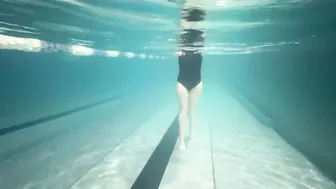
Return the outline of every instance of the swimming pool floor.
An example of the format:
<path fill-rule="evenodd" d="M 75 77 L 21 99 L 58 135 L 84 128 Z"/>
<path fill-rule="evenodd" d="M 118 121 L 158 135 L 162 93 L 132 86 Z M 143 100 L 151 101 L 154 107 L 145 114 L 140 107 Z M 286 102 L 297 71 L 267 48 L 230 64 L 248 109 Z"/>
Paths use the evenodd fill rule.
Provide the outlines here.
<path fill-rule="evenodd" d="M 141 172 L 149 161 L 153 161 L 151 157 L 159 145 L 164 145 L 162 139 L 176 118 L 178 107 L 175 91 L 175 86 L 171 84 L 154 91 L 144 91 L 134 94 L 88 109 L 0 137 L 0 188 L 13 189 L 40 189 L 44 188 L 59 189 L 109 189 L 113 188 L 122 189 L 127 189 L 131 188 Z M 336 185 L 325 177 L 303 156 L 281 138 L 272 129 L 262 125 L 240 105 L 230 93 L 224 89 L 212 84 L 205 84 L 203 94 L 199 102 L 197 117 L 196 134 L 194 138 L 187 141 L 187 149 L 182 151 L 175 147 L 168 162 L 158 162 L 157 166 L 166 166 L 160 182 L 159 189 L 222 189 L 226 188 L 235 189 L 255 188 L 290 189 L 335 189 Z M 147 175 L 148 182 L 152 182 L 150 175 Z"/>

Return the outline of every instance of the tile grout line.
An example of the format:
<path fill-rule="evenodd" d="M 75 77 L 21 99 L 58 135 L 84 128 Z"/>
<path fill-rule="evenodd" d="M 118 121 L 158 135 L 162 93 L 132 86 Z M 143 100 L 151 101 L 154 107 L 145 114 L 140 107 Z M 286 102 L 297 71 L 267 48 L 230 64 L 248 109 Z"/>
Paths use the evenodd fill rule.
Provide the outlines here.
<path fill-rule="evenodd" d="M 211 124 L 210 119 L 208 124 L 209 126 L 209 137 L 210 147 L 211 159 L 212 173 L 212 177 L 213 181 L 214 189 L 217 189 L 216 181 L 215 176 L 214 158 L 213 155 L 213 148 L 212 135 Z"/>

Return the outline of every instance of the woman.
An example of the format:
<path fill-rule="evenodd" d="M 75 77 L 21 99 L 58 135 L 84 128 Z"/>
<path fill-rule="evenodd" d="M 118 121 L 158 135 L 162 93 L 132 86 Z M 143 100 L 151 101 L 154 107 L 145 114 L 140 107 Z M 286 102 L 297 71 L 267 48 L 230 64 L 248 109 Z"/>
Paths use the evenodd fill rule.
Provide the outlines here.
<path fill-rule="evenodd" d="M 202 55 L 199 53 L 191 51 L 185 51 L 178 57 L 179 67 L 179 71 L 176 88 L 177 88 L 177 92 L 179 97 L 180 108 L 179 117 L 179 148 L 184 151 L 185 147 L 184 130 L 187 119 L 189 116 L 189 136 L 192 138 L 195 124 L 195 111 L 197 102 L 201 94 L 203 87 L 203 83 L 201 79 L 201 75 Z"/>
<path fill-rule="evenodd" d="M 200 25 L 204 19 L 205 15 L 205 11 L 202 4 L 191 4 L 196 1 L 186 0 L 183 5 L 181 19 L 180 23 L 181 27 L 181 32 L 180 37 L 181 43 L 180 45 L 182 50 L 178 57 L 179 67 L 179 71 L 176 88 L 177 88 L 177 93 L 179 97 L 180 108 L 179 117 L 179 147 L 182 151 L 186 148 L 185 143 L 185 136 L 184 132 L 187 119 L 189 117 L 189 136 L 192 137 L 193 135 L 195 124 L 195 111 L 197 102 L 202 92 L 203 86 L 201 75 L 201 71 L 203 56 L 202 58 L 201 49 L 203 46 L 204 39 L 202 27 Z"/>

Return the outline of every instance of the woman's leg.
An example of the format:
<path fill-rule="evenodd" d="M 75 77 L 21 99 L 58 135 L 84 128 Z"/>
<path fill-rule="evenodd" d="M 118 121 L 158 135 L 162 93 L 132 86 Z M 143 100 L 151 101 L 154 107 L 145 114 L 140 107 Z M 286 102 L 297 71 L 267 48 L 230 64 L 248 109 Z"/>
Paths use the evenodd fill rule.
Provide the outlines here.
<path fill-rule="evenodd" d="M 187 120 L 188 110 L 188 91 L 182 84 L 178 82 L 176 88 L 177 86 L 177 91 L 179 99 L 180 105 L 179 120 L 178 119 L 179 125 L 179 148 L 181 149 L 185 149 L 185 145 L 184 132 L 185 124 Z"/>
<path fill-rule="evenodd" d="M 201 82 L 189 92 L 189 104 L 188 113 L 190 123 L 189 132 L 189 136 L 192 137 L 193 137 L 193 133 L 195 124 L 195 117 L 196 105 L 201 94 L 203 89 L 203 82 Z"/>

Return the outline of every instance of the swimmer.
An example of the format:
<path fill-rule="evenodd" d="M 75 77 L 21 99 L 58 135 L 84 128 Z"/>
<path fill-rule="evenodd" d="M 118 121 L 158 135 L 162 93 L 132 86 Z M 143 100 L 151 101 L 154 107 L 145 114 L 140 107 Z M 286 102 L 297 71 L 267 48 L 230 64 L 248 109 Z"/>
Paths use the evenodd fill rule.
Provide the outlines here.
<path fill-rule="evenodd" d="M 189 137 L 193 137 L 194 132 L 195 118 L 195 111 L 197 102 L 202 92 L 203 84 L 201 76 L 202 56 L 200 53 L 190 52 L 184 51 L 178 58 L 179 68 L 179 72 L 177 80 L 177 86 L 176 84 L 177 91 L 179 98 L 180 107 L 179 118 L 179 148 L 184 151 L 185 145 L 184 133 L 185 123 L 189 117 Z"/>
<path fill-rule="evenodd" d="M 195 117 L 196 105 L 203 89 L 203 84 L 201 74 L 201 72 L 203 57 L 200 49 L 203 47 L 204 41 L 204 32 L 202 26 L 205 16 L 205 12 L 203 4 L 199 2 L 191 0 L 185 0 L 181 8 L 181 15 L 180 26 L 181 30 L 180 35 L 180 50 L 178 58 L 179 70 L 176 87 L 179 100 L 180 108 L 178 117 L 179 129 L 179 147 L 182 151 L 186 148 L 185 143 L 185 136 L 184 132 L 187 119 L 189 118 L 189 137 L 193 138 L 196 118 Z"/>

